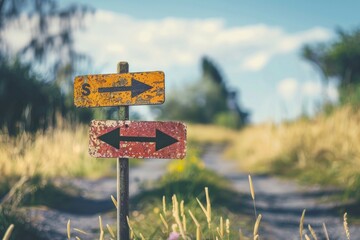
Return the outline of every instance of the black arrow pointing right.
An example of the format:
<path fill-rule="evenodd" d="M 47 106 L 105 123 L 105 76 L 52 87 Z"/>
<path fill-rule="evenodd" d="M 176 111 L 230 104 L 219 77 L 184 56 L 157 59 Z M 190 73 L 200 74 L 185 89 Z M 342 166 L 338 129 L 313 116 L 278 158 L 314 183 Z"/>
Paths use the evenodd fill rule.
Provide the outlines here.
<path fill-rule="evenodd" d="M 131 91 L 131 97 L 135 97 L 147 91 L 153 87 L 149 85 L 132 78 L 131 85 L 131 86 L 110 87 L 105 87 L 97 89 L 99 93 L 116 92 L 127 91 Z"/>
<path fill-rule="evenodd" d="M 178 140 L 161 131 L 157 129 L 156 130 L 156 136 L 154 137 L 146 137 L 124 136 L 120 136 L 120 127 L 113 129 L 113 130 L 102 135 L 97 137 L 97 138 L 106 143 L 117 149 L 120 149 L 120 143 L 121 141 L 134 142 L 155 142 L 156 148 L 155 146 L 156 151 L 157 151 L 178 142 Z"/>

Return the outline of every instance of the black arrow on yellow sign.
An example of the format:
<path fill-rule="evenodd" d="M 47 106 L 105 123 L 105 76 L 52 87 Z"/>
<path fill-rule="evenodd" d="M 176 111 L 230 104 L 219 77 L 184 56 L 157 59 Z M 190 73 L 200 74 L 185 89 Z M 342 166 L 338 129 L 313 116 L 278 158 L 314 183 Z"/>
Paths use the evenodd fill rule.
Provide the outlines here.
<path fill-rule="evenodd" d="M 98 92 L 100 93 L 117 92 L 127 91 L 131 91 L 131 97 L 135 97 L 147 91 L 153 87 L 149 85 L 136 80 L 137 79 L 132 78 L 131 85 L 132 86 L 128 86 L 110 87 L 106 87 L 98 88 Z"/>

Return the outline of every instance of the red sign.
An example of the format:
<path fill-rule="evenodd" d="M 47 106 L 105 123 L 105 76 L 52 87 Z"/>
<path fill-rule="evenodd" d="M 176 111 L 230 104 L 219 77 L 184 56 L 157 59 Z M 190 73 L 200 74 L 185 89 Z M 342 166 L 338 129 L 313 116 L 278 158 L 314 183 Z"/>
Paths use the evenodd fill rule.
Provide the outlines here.
<path fill-rule="evenodd" d="M 93 120 L 90 126 L 90 133 L 89 152 L 91 156 L 101 158 L 114 158 L 118 157 L 125 158 L 156 158 L 181 159 L 185 157 L 186 153 L 186 127 L 183 123 L 177 122 L 158 122 L 136 121 Z"/>

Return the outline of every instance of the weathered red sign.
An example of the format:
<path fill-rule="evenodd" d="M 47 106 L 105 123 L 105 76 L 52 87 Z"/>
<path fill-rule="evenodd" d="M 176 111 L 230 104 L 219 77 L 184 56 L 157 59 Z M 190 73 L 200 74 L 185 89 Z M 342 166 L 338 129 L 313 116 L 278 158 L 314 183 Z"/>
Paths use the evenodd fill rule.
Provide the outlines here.
<path fill-rule="evenodd" d="M 91 156 L 101 158 L 113 158 L 117 157 L 126 158 L 157 158 L 180 159 L 184 158 L 186 154 L 186 126 L 180 122 L 165 122 L 135 121 L 93 120 L 90 126 L 90 133 L 89 152 Z"/>

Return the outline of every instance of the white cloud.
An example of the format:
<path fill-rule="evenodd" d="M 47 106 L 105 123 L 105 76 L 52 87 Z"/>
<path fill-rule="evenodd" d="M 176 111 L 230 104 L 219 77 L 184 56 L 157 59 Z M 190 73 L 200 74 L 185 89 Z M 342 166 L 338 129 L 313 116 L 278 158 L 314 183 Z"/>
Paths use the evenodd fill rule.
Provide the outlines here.
<path fill-rule="evenodd" d="M 321 84 L 318 82 L 308 81 L 302 84 L 302 93 L 307 96 L 313 96 L 311 97 L 318 96 L 321 94 L 322 88 Z"/>
<path fill-rule="evenodd" d="M 297 49 L 307 42 L 318 41 L 323 41 L 328 39 L 331 35 L 327 29 L 316 27 L 311 29 L 297 33 L 290 35 L 285 36 L 279 41 L 277 46 L 276 47 L 279 52 L 285 53 L 296 50 Z"/>
<path fill-rule="evenodd" d="M 284 54 L 292 52 L 300 48 L 303 44 L 307 42 L 318 41 L 323 41 L 327 40 L 331 37 L 331 33 L 327 30 L 322 28 L 313 28 L 308 30 L 301 32 L 293 34 L 288 34 L 281 30 L 276 30 L 274 29 L 261 39 L 257 40 L 258 46 L 261 50 L 252 55 L 249 55 L 242 64 L 242 68 L 245 70 L 255 71 L 260 70 L 270 61 L 271 57 L 281 54 Z M 267 41 L 272 44 L 270 46 Z"/>
<path fill-rule="evenodd" d="M 332 85 L 329 85 L 326 90 L 327 96 L 329 99 L 330 100 L 334 102 L 338 101 L 339 95 L 337 87 Z"/>
<path fill-rule="evenodd" d="M 196 64 L 199 58 L 205 54 L 215 59 L 220 59 L 224 62 L 240 66 L 242 70 L 255 71 L 261 70 L 276 55 L 289 53 L 296 50 L 304 43 L 308 41 L 320 41 L 329 39 L 332 34 L 325 28 L 315 28 L 300 32 L 289 33 L 281 28 L 262 24 L 232 27 L 227 27 L 223 19 L 200 19 L 168 18 L 153 20 L 137 19 L 126 15 L 100 10 L 93 15 L 87 17 L 86 23 L 86 30 L 76 34 L 76 48 L 93 56 L 94 62 L 100 66 L 116 62 L 120 59 L 125 59 L 130 62 L 136 62 L 139 67 L 147 67 L 160 66 L 164 68 L 178 66 L 190 66 Z"/>
<path fill-rule="evenodd" d="M 247 58 L 243 63 L 242 67 L 245 69 L 253 71 L 261 70 L 268 62 L 271 56 L 271 54 L 268 54 L 264 52 L 259 52 Z"/>
<path fill-rule="evenodd" d="M 288 78 L 284 79 L 278 84 L 277 89 L 278 93 L 285 99 L 289 100 L 293 98 L 298 90 L 298 83 L 296 79 L 292 78 Z"/>
<path fill-rule="evenodd" d="M 321 97 L 323 94 L 324 89 L 320 82 L 316 82 L 310 81 L 303 83 L 301 87 L 302 91 L 302 92 L 305 96 L 312 97 Z M 327 98 L 331 101 L 336 102 L 338 99 L 339 95 L 337 87 L 333 84 L 329 83 L 326 87 L 325 91 L 326 95 Z"/>
<path fill-rule="evenodd" d="M 265 67 L 274 56 L 281 54 L 286 54 L 296 50 L 306 42 L 327 40 L 332 36 L 329 30 L 322 28 L 314 28 L 299 32 L 290 33 L 281 28 L 263 24 L 229 27 L 225 24 L 224 20 L 219 18 L 201 19 L 172 18 L 156 19 L 138 19 L 122 14 L 102 10 L 98 10 L 93 14 L 89 14 L 85 19 L 85 30 L 75 33 L 75 45 L 77 49 L 91 56 L 96 66 L 106 66 L 105 72 L 115 68 L 113 63 L 125 58 L 128 62 L 136 62 L 139 68 L 147 68 L 157 66 L 164 68 L 173 67 L 187 67 L 198 63 L 199 58 L 206 54 L 224 64 L 231 64 L 247 71 L 258 71 Z M 27 42 L 31 35 L 29 26 L 23 29 L 11 28 L 5 32 L 6 39 L 12 43 L 14 52 Z M 28 21 L 23 21 L 28 25 Z"/>

